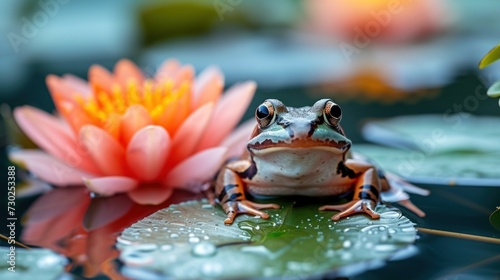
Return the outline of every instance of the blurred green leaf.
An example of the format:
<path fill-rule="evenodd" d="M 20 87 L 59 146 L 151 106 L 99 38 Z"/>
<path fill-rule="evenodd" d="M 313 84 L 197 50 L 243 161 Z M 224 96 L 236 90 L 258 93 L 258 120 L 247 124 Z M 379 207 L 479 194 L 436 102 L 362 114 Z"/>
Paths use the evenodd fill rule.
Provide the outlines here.
<path fill-rule="evenodd" d="M 342 203 L 328 198 L 315 198 L 292 197 L 273 199 L 272 203 L 279 203 L 280 209 L 265 210 L 271 217 L 266 220 L 248 215 L 239 215 L 231 226 L 224 225 L 225 214 L 219 206 L 213 207 L 205 201 L 191 201 L 171 206 L 139 221 L 123 231 L 118 240 L 117 247 L 122 250 L 120 259 L 128 265 L 139 266 L 167 278 L 202 279 L 231 279 L 271 277 L 275 278 L 284 276 L 309 278 L 327 273 L 344 266 L 355 264 L 358 272 L 368 268 L 371 261 L 379 262 L 413 243 L 416 237 L 416 231 L 412 222 L 402 215 L 399 210 L 380 205 L 375 209 L 382 214 L 380 220 L 373 220 L 364 215 L 355 215 L 337 222 L 330 220 L 335 211 L 318 211 L 319 207 L 325 204 Z M 269 203 L 269 200 L 261 200 L 257 202 Z"/>
<path fill-rule="evenodd" d="M 489 220 L 492 225 L 498 230 L 500 231 L 500 207 L 496 207 L 498 208 L 490 215 Z"/>
<path fill-rule="evenodd" d="M 496 81 L 491 87 L 490 86 L 487 92 L 487 95 L 491 97 L 500 97 L 500 81 Z"/>
<path fill-rule="evenodd" d="M 482 69 L 488 66 L 497 60 L 500 59 L 500 44 L 499 44 L 493 48 L 483 57 L 479 63 L 479 68 Z"/>

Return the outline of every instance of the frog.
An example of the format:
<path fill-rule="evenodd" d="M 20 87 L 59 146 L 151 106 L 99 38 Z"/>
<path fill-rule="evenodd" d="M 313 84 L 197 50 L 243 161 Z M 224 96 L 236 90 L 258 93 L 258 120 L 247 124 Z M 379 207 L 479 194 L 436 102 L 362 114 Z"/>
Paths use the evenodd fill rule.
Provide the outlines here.
<path fill-rule="evenodd" d="M 224 224 L 231 225 L 239 214 L 251 214 L 268 220 L 270 214 L 261 210 L 281 208 L 275 203 L 257 203 L 247 198 L 247 194 L 253 197 L 299 196 L 320 197 L 334 197 L 353 193 L 351 201 L 341 204 L 328 204 L 320 207 L 318 211 L 338 211 L 330 219 L 336 221 L 355 214 L 366 214 L 372 219 L 380 219 L 380 213 L 376 212 L 376 206 L 381 202 L 380 193 L 391 189 L 391 186 L 383 171 L 367 160 L 352 157 L 350 152 L 352 143 L 347 137 L 340 123 L 343 113 L 341 107 L 331 99 L 326 98 L 316 101 L 312 106 L 298 107 L 288 107 L 278 99 L 267 99 L 255 109 L 256 124 L 248 142 L 246 152 L 242 158 L 227 162 L 221 169 L 216 177 L 214 189 L 216 200 L 226 214 Z M 420 217 L 426 214 L 417 208 L 410 202 Z"/>

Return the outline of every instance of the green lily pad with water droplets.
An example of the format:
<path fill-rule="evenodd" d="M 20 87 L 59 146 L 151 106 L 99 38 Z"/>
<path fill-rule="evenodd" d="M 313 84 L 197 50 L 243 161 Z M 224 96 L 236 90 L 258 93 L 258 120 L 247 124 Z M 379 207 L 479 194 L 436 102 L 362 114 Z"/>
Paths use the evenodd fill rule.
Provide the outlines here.
<path fill-rule="evenodd" d="M 65 272 L 64 268 L 68 262 L 66 258 L 48 249 L 37 248 L 25 249 L 16 246 L 12 252 L 11 247 L 0 247 L 0 279 L 6 280 L 10 279 L 14 280 L 23 279 L 62 279 Z"/>
<path fill-rule="evenodd" d="M 247 215 L 239 215 L 232 226 L 223 225 L 225 215 L 219 206 L 213 207 L 205 201 L 193 201 L 171 206 L 139 221 L 123 231 L 117 242 L 117 246 L 121 251 L 120 259 L 126 264 L 122 272 L 131 278 L 144 277 L 144 273 L 152 273 L 157 276 L 179 279 L 204 279 L 211 278 L 224 279 L 265 277 L 302 276 L 315 276 L 329 274 L 349 274 L 358 273 L 388 258 L 402 249 L 411 247 L 416 238 L 416 231 L 412 222 L 402 215 L 399 210 L 380 205 L 376 210 L 382 215 L 378 221 L 363 215 L 355 215 L 337 222 L 331 220 L 334 211 L 318 211 L 319 207 L 330 202 L 322 199 L 301 197 L 272 199 L 282 207 L 276 210 L 266 210 L 271 216 L 266 220 Z M 350 266 L 350 270 L 343 269 Z"/>

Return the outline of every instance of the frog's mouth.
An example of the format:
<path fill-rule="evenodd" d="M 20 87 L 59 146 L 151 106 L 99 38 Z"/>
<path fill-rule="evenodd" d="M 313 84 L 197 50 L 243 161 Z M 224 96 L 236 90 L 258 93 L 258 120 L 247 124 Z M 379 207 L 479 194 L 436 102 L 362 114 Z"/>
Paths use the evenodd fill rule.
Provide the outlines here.
<path fill-rule="evenodd" d="M 289 141 L 280 141 L 274 142 L 269 139 L 267 139 L 262 142 L 258 142 L 250 144 L 248 144 L 248 148 L 252 151 L 259 152 L 288 149 L 304 148 L 319 149 L 334 151 L 339 153 L 343 153 L 348 151 L 352 143 L 346 141 L 342 141 L 326 140 L 322 141 L 307 139 L 309 140 L 305 140 L 297 139 Z"/>

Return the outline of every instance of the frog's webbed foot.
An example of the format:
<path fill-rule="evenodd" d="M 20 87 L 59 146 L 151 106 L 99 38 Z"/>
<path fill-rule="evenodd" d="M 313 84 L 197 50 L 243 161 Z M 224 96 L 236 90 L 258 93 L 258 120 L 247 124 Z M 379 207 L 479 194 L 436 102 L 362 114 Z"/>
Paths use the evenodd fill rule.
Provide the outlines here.
<path fill-rule="evenodd" d="M 337 221 L 345 217 L 355 214 L 359 213 L 363 213 L 369 215 L 373 219 L 380 219 L 380 214 L 374 211 L 376 204 L 374 201 L 367 199 L 362 199 L 358 200 L 354 200 L 344 204 L 338 205 L 326 205 L 319 208 L 321 211 L 325 210 L 329 210 L 342 211 L 331 218 L 332 220 Z"/>
<path fill-rule="evenodd" d="M 228 217 L 224 220 L 224 224 L 228 225 L 232 224 L 235 218 L 239 214 L 251 214 L 260 217 L 264 219 L 269 219 L 269 214 L 259 210 L 262 209 L 278 209 L 281 207 L 276 204 L 262 204 L 253 202 L 246 200 L 242 200 L 238 201 L 229 201 L 224 204 L 223 207 Z"/>

